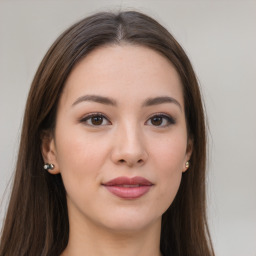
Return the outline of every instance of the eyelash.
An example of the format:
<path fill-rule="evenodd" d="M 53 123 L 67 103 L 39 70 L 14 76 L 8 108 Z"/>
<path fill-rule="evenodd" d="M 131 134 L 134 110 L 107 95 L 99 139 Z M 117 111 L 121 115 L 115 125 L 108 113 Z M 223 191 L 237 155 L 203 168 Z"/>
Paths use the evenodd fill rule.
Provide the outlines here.
<path fill-rule="evenodd" d="M 86 125 L 94 127 L 101 126 L 110 125 L 112 124 L 109 120 L 104 114 L 100 113 L 92 113 L 84 117 L 80 120 L 81 123 L 85 123 Z M 152 124 L 153 117 L 154 118 L 161 118 L 161 124 L 159 125 L 151 125 L 153 126 L 162 128 L 167 127 L 176 123 L 176 120 L 172 117 L 169 115 L 161 113 L 157 113 L 153 115 L 144 123 L 147 124 L 150 120 Z M 103 122 L 105 121 L 103 120 L 107 121 L 107 124 L 103 124 L 101 123 L 97 125 L 93 124 L 91 119 L 95 117 L 102 118 Z M 165 125 L 162 125 L 163 119 L 167 122 Z M 90 121 L 90 124 L 88 124 L 88 121 Z"/>

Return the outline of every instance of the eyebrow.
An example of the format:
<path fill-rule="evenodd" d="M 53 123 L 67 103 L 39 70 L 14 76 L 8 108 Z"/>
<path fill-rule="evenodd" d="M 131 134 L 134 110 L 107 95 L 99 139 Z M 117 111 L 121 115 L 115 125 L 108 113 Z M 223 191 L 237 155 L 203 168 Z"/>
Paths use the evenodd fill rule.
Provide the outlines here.
<path fill-rule="evenodd" d="M 172 103 L 176 104 L 182 111 L 182 107 L 180 103 L 175 99 L 171 97 L 167 96 L 159 96 L 161 97 L 150 98 L 146 100 L 143 104 L 143 106 L 151 106 L 161 104 L 168 103 Z"/>
<path fill-rule="evenodd" d="M 80 97 L 71 105 L 73 106 L 78 104 L 79 103 L 86 101 L 90 101 L 100 103 L 102 104 L 116 106 L 117 104 L 117 102 L 113 99 L 106 97 L 95 95 L 85 95 Z"/>
<path fill-rule="evenodd" d="M 74 106 L 82 102 L 87 101 L 95 102 L 107 105 L 116 106 L 117 106 L 117 101 L 111 98 L 97 95 L 85 95 L 80 97 L 71 105 Z M 159 97 L 149 98 L 145 100 L 143 104 L 142 103 L 142 107 L 145 107 L 157 105 L 167 103 L 172 103 L 176 104 L 182 111 L 182 107 L 180 103 L 175 99 L 171 97 L 167 96 L 161 96 Z"/>

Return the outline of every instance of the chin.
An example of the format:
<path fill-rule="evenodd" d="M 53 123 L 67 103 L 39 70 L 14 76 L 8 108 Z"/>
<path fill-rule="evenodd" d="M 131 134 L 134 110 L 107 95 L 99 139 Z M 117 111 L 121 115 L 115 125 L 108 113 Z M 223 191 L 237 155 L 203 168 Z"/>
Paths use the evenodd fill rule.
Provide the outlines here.
<path fill-rule="evenodd" d="M 152 226 L 157 225 L 161 225 L 161 219 L 162 215 L 157 218 L 156 218 L 149 216 L 141 215 L 137 212 L 136 216 L 127 214 L 119 215 L 118 217 L 114 217 L 117 215 L 112 215 L 109 220 L 105 219 L 104 222 L 105 227 L 109 229 L 113 232 L 120 233 L 128 233 L 139 232 L 147 229 Z"/>

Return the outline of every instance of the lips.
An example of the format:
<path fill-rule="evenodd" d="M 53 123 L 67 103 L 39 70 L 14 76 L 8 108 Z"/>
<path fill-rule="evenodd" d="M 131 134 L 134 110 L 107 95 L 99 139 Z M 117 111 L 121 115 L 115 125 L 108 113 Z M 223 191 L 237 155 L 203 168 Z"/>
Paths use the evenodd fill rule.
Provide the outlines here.
<path fill-rule="evenodd" d="M 132 178 L 126 177 L 119 177 L 102 184 L 107 190 L 116 196 L 117 196 L 124 199 L 135 199 L 141 197 L 147 193 L 151 188 L 153 185 L 153 183 L 142 177 L 137 176 Z"/>

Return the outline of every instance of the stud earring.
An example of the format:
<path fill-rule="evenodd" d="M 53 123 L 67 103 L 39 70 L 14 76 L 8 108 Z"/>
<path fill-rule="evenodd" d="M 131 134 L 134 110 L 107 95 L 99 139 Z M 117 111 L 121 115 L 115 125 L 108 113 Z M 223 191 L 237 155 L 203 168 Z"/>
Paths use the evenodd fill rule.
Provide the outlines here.
<path fill-rule="evenodd" d="M 190 165 L 189 161 L 187 161 L 185 165 L 186 168 L 188 169 Z"/>
<path fill-rule="evenodd" d="M 54 164 L 45 163 L 43 167 L 45 170 L 53 170 L 55 166 L 54 165 Z"/>

